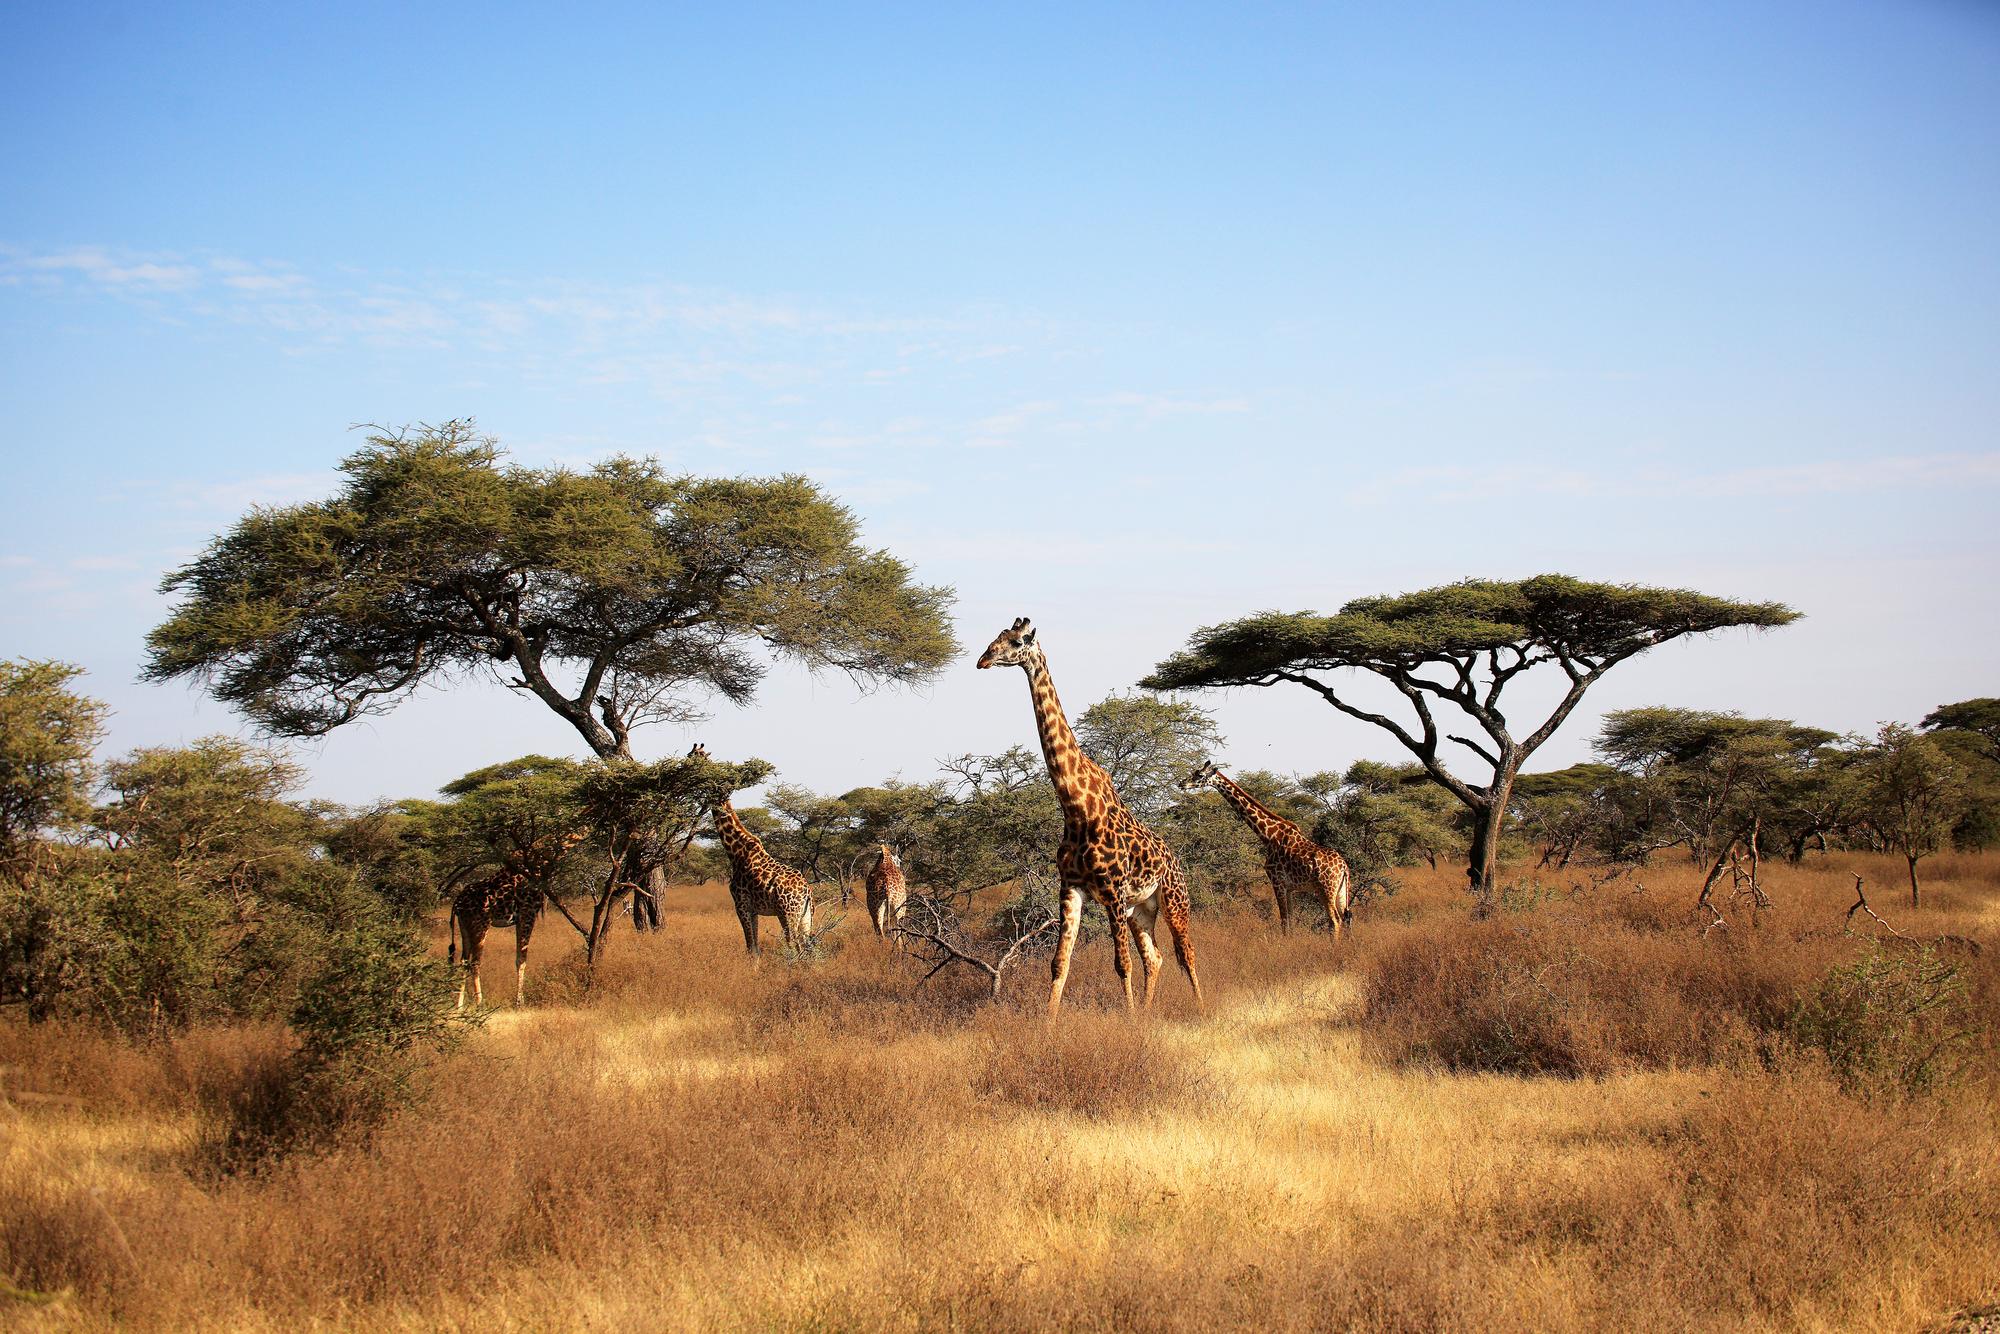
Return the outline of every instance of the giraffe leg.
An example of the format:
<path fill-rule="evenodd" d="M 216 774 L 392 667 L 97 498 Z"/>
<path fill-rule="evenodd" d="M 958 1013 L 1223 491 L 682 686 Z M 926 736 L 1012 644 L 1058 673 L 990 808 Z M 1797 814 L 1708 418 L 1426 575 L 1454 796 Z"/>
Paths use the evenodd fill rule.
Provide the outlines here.
<path fill-rule="evenodd" d="M 1052 985 L 1049 1003 L 1049 1020 L 1053 1023 L 1059 1011 L 1074 946 L 1079 931 L 1084 891 L 1079 887 L 1065 885 L 1061 904 L 1059 937 L 1051 966 Z"/>
<path fill-rule="evenodd" d="M 465 993 L 469 982 L 475 1008 L 483 1005 L 480 972 L 483 955 L 483 942 L 489 926 L 483 912 L 477 915 L 467 914 L 458 916 L 458 929 L 462 947 L 463 972 L 459 997 L 459 1009 L 463 1009 Z"/>
<path fill-rule="evenodd" d="M 1206 1008 L 1196 972 L 1195 951 L 1189 933 L 1189 905 L 1184 893 L 1168 897 L 1165 907 L 1165 914 L 1178 961 L 1186 975 L 1192 988 L 1198 1009 Z"/>
<path fill-rule="evenodd" d="M 1336 944 L 1341 939 L 1344 925 L 1340 902 L 1343 896 L 1337 887 L 1325 879 L 1320 879 L 1319 886 Z"/>
<path fill-rule="evenodd" d="M 1281 935 L 1289 935 L 1290 897 L 1280 884 L 1274 881 L 1274 898 Z"/>
<path fill-rule="evenodd" d="M 515 931 L 515 976 L 516 986 L 515 1005 L 520 1006 L 525 1005 L 525 973 L 530 941 L 535 923 L 535 917 L 531 912 L 517 917 Z"/>
<path fill-rule="evenodd" d="M 1162 957 L 1153 936 L 1158 913 L 1158 896 L 1136 907 L 1129 923 L 1132 940 L 1139 950 L 1144 970 L 1144 998 L 1146 1007 L 1150 1008 L 1154 999 L 1156 985 L 1162 961 Z"/>
<path fill-rule="evenodd" d="M 739 922 L 744 935 L 747 952 L 754 957 L 760 953 L 758 939 L 758 924 L 756 915 L 739 908 L 738 912 Z"/>
<path fill-rule="evenodd" d="M 1126 933 L 1126 923 L 1121 920 L 1116 910 L 1107 906 L 1107 917 L 1114 948 L 1114 964 L 1124 992 L 1125 1008 L 1129 1014 L 1135 1009 L 1131 973 L 1131 949 Z"/>

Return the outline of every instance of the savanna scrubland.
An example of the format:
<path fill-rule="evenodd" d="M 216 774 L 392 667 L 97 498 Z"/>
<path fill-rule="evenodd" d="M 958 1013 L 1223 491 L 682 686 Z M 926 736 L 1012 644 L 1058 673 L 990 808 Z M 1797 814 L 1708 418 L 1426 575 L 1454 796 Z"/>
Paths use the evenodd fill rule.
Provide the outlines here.
<path fill-rule="evenodd" d="M 583 472 L 517 467 L 467 423 L 370 438 L 326 501 L 252 512 L 162 585 L 178 602 L 148 639 L 150 680 L 196 682 L 274 738 L 321 736 L 436 685 L 486 673 L 565 720 L 592 759 L 524 755 L 358 810 L 301 798 L 305 772 L 289 753 L 220 736 L 100 759 L 106 713 L 60 661 L 0 663 L 0 1313 L 40 1328 L 854 1328 L 1853 1329 L 1967 1321 L 1999 1299 L 2000 700 L 1967 699 L 1862 738 L 1795 721 L 1663 705 L 1606 714 L 1589 762 L 1543 772 L 1527 766 L 1606 670 L 1674 639 L 1795 621 L 1788 606 L 1554 575 L 1479 581 L 1203 627 L 1140 684 L 1061 717 L 1038 628 L 1018 616 L 977 661 L 1025 670 L 1044 750 L 946 756 L 937 778 L 822 793 L 772 781 L 741 821 L 822 900 L 807 946 L 748 959 L 705 825 L 775 771 L 765 758 L 638 760 L 634 728 L 698 722 L 702 701 L 747 702 L 779 661 L 882 683 L 924 681 L 963 661 L 942 589 L 861 540 L 855 516 L 804 478 L 693 479 L 620 457 Z M 1086 757 L 1186 868 L 1206 1011 L 1170 965 L 1155 1009 L 1128 1015 L 1094 906 L 1059 1023 L 1044 1012 L 1063 805 L 1056 746 Z M 1357 895 L 1351 933 L 1277 928 L 1252 817 L 1195 780 L 1225 744 L 1216 715 L 1181 693 L 1275 684 L 1374 724 L 1406 754 L 1310 775 L 1234 772 L 1242 795 L 1345 858 Z M 473 925 L 537 915 L 524 1004 L 456 1012 L 444 903 Z M 885 941 L 839 889 L 893 844 L 913 887 L 902 929 Z M 1528 671 L 1569 682 L 1544 722 L 1519 733 L 1498 701 Z M 1349 672 L 1375 676 L 1409 705 L 1402 725 L 1342 698 Z M 488 936 L 484 996 L 513 998 L 505 928 Z M 1447 741 L 1491 771 L 1471 781 L 1443 755 Z"/>
<path fill-rule="evenodd" d="M 1841 851 L 1765 870 L 1771 906 L 1704 933 L 1688 917 L 1704 873 L 1682 857 L 1617 875 L 1509 863 L 1497 911 L 1469 923 L 1462 866 L 1401 867 L 1337 946 L 1323 930 L 1278 935 L 1261 889 L 1211 904 L 1196 919 L 1208 1013 L 1170 971 L 1154 1013 L 1127 1018 L 1104 939 L 1085 940 L 1060 1025 L 1043 1025 L 1044 969 L 1010 970 L 998 1005 L 971 969 L 949 968 L 924 985 L 914 957 L 877 941 L 856 908 L 825 933 L 816 958 L 747 960 L 720 885 L 672 888 L 661 936 L 619 936 L 589 974 L 567 938 L 540 974 L 535 1005 L 494 1011 L 470 1039 L 423 1065 L 417 1098 L 374 1129 L 249 1169 L 228 1167 L 216 1134 L 293 1042 L 277 1024 L 201 1025 L 137 1046 L 80 1021 L 0 1022 L 7 1091 L 0 1247 L 13 1321 L 30 1328 L 562 1327 L 995 1328 L 1923 1328 L 2000 1297 L 1993 1257 L 2000 1242 L 2000 1049 L 1989 1021 L 2000 998 L 2000 856 L 1943 853 L 1930 864 L 1921 908 L 1870 899 L 1910 944 L 1856 913 L 1853 875 L 1893 885 L 1900 858 Z M 507 962 L 494 952 L 488 994 L 505 994 Z"/>

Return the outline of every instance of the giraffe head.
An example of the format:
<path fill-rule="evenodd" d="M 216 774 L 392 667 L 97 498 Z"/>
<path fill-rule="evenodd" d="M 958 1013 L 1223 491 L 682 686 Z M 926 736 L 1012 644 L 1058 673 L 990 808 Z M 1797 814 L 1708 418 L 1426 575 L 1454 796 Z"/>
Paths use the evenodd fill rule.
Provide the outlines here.
<path fill-rule="evenodd" d="M 1194 768 L 1179 784 L 1180 790 L 1187 793 L 1196 793 L 1212 785 L 1212 781 L 1219 775 L 1219 770 L 1214 762 L 1205 760 Z"/>
<path fill-rule="evenodd" d="M 688 753 L 688 758 L 709 758 L 709 755 L 703 743 L 696 742 Z"/>
<path fill-rule="evenodd" d="M 1018 617 L 1008 629 L 1002 631 L 982 654 L 975 665 L 981 669 L 998 666 L 1028 666 L 1042 657 L 1042 651 L 1037 641 L 1036 631 L 1027 617 Z"/>

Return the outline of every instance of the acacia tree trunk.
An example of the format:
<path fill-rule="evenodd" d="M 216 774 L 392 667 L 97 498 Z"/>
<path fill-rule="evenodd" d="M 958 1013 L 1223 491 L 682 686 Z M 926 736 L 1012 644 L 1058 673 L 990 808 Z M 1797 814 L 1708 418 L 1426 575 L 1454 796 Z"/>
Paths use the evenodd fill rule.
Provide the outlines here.
<path fill-rule="evenodd" d="M 1906 856 L 1911 896 L 1911 905 L 1914 910 L 1920 906 L 1920 894 L 1917 870 L 1918 856 L 1907 852 Z"/>
<path fill-rule="evenodd" d="M 1505 813 L 1506 793 L 1511 784 L 1497 782 L 1483 804 L 1473 806 L 1473 833 L 1467 868 L 1469 888 L 1477 900 L 1475 915 L 1483 917 L 1492 911 L 1497 885 L 1497 861 Z"/>

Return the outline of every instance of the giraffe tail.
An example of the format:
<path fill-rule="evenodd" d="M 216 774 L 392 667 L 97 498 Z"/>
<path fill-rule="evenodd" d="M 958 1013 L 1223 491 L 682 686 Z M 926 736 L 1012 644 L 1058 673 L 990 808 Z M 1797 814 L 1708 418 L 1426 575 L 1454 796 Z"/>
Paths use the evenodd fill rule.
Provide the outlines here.
<path fill-rule="evenodd" d="M 456 912 L 448 908 L 448 944 L 447 957 L 448 965 L 456 966 L 458 954 L 458 921 Z"/>

